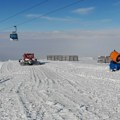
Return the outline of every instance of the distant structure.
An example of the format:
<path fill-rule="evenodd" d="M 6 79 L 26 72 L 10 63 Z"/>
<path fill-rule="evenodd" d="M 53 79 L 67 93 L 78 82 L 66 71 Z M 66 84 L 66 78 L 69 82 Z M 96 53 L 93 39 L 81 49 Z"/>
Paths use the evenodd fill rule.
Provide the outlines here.
<path fill-rule="evenodd" d="M 97 62 L 100 63 L 110 63 L 110 57 L 108 56 L 98 56 L 98 58 Z"/>
<path fill-rule="evenodd" d="M 47 58 L 47 60 L 58 61 L 78 61 L 78 56 L 76 55 L 48 55 Z"/>

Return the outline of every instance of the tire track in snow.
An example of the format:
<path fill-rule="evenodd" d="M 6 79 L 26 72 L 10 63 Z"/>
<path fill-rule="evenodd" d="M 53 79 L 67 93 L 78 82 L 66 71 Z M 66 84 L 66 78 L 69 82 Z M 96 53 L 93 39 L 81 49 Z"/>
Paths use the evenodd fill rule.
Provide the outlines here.
<path fill-rule="evenodd" d="M 18 87 L 21 82 L 23 82 L 21 79 L 23 75 L 23 73 L 21 77 L 20 70 L 22 69 L 19 69 L 20 67 L 18 63 L 17 62 L 11 62 L 13 61 L 8 62 L 4 63 L 4 64 L 1 70 L 2 72 L 1 71 L 2 76 L 6 76 L 2 78 L 4 78 L 4 81 L 0 81 L 3 83 L 4 87 L 5 88 L 1 91 L 0 92 L 1 99 L 3 104 L 2 105 L 1 112 L 2 110 L 2 115 L 1 120 L 2 118 L 5 119 L 14 119 L 27 120 L 23 117 L 25 117 L 23 113 L 21 112 L 23 112 L 20 105 L 19 98 L 16 92 Z M 19 75 L 18 73 L 19 71 Z"/>
<path fill-rule="evenodd" d="M 79 105 L 75 101 L 73 101 L 73 98 L 68 97 L 69 95 L 68 93 L 66 95 L 64 94 L 63 93 L 67 91 L 65 91 L 62 93 L 61 91 L 60 91 L 62 89 L 63 90 L 65 89 L 65 86 L 64 85 L 62 85 L 61 89 L 60 90 L 56 90 L 56 92 L 54 91 L 53 94 L 57 93 L 59 95 L 57 96 L 59 99 L 57 99 L 59 101 L 59 99 L 61 99 L 61 98 L 58 97 L 60 95 L 61 96 L 61 94 L 62 94 L 62 99 L 65 101 L 67 100 L 68 101 L 68 100 L 71 101 L 71 102 L 73 104 L 73 103 L 77 105 L 73 105 L 73 107 L 72 108 Z M 46 74 L 49 77 L 49 79 L 53 79 L 58 84 L 61 81 L 63 82 L 64 80 L 67 80 L 65 78 L 63 79 L 63 77 L 60 76 L 61 76 L 53 72 L 52 70 L 52 74 L 50 74 L 50 71 L 48 71 L 49 74 Z M 69 114 L 73 114 L 71 112 Z M 72 118 L 76 119 L 75 117 Z M 51 75 L 49 76 L 49 74 Z M 59 80 L 59 82 L 58 81 Z M 48 69 L 47 70 L 48 70 Z M 64 83 L 63 84 L 64 84 Z M 66 83 L 65 84 L 66 84 Z M 60 86 L 61 86 L 61 85 Z M 69 91 L 69 90 L 68 90 Z M 55 92 L 55 93 L 54 92 Z M 67 95 L 68 94 L 68 95 Z M 70 95 L 71 96 L 71 95 Z M 64 102 L 63 102 L 64 103 Z M 67 105 L 67 104 L 66 104 Z M 70 107 L 70 106 L 69 107 Z M 68 110 L 69 111 L 69 110 Z"/>
<path fill-rule="evenodd" d="M 59 69 L 59 65 L 56 65 L 52 66 L 48 66 L 49 69 L 53 68 L 52 69 L 53 71 L 59 73 L 57 74 L 63 75 L 63 78 L 68 78 L 65 80 L 68 80 L 71 84 L 72 82 L 71 86 L 72 84 L 75 85 L 77 83 L 79 83 L 77 86 L 78 89 L 79 87 L 78 87 L 79 85 L 81 89 L 83 93 L 84 96 L 85 94 L 89 96 L 88 97 L 92 100 L 92 103 L 91 103 L 90 103 L 87 105 L 89 109 L 88 109 L 90 114 L 92 113 L 94 117 L 95 115 L 97 119 L 101 119 L 105 117 L 109 119 L 110 118 L 109 111 L 107 114 L 109 115 L 104 115 L 101 110 L 100 112 L 99 110 L 99 114 L 96 110 L 94 111 L 92 111 L 95 109 L 97 108 L 98 109 L 96 106 L 96 108 L 94 107 L 92 108 L 93 110 L 92 110 L 91 109 L 91 105 L 94 104 L 92 105 L 97 104 L 95 105 L 100 107 L 102 107 L 100 108 L 107 107 L 99 104 L 97 103 L 101 101 L 103 104 L 104 102 L 104 98 L 102 101 L 102 97 L 98 94 L 101 94 L 101 93 L 98 93 L 102 91 L 100 87 L 100 90 L 99 88 L 101 85 L 102 83 L 105 88 L 102 89 L 106 91 L 106 86 L 104 86 L 104 82 L 108 87 L 107 88 L 109 88 L 108 84 L 109 86 L 110 84 L 110 86 L 114 84 L 110 82 L 112 81 L 105 80 L 105 81 L 101 79 L 96 79 L 98 78 L 93 76 L 91 79 L 91 76 L 85 77 L 80 76 L 78 75 L 80 74 L 84 72 L 81 70 L 79 71 L 78 69 L 79 73 L 79 74 L 78 73 L 75 73 L 75 71 L 71 71 L 71 67 L 70 69 L 69 67 L 65 69 L 66 65 L 64 66 L 62 65 L 63 68 L 61 69 Z M 98 72 L 96 72 L 96 76 L 99 72 L 101 72 L 101 70 L 99 71 L 98 69 Z M 115 90 L 113 86 L 112 88 L 113 92 Z M 81 83 L 83 83 L 81 84 L 85 86 L 82 86 L 79 84 Z M 86 99 L 89 101 L 91 101 L 88 98 Z M 83 105 L 84 106 L 86 106 L 85 102 Z M 88 86 L 88 85 L 92 85 L 92 86 Z M 86 71 L 88 72 L 87 68 Z M 99 84 L 100 82 L 100 86 L 97 85 L 99 85 Z M 104 91 L 102 92 L 103 95 Z M 92 72 L 94 73 L 94 70 Z M 70 79 L 71 81 L 71 82 L 69 81 Z M 104 93 L 106 94 L 107 94 L 109 93 Z M 94 88 L 93 90 L 91 89 Z M 107 108 L 106 110 L 108 111 Z M 52 63 L 51 65 L 53 65 Z M 92 68 L 90 69 L 92 70 Z M 74 82 L 72 81 L 76 81 Z M 92 98 L 93 96 L 93 100 Z M 86 119 L 88 119 L 87 117 Z M 95 70 L 96 71 L 96 68 Z M 63 71 L 64 70 L 66 71 Z M 74 83 L 75 83 L 75 84 L 73 84 Z M 93 82 L 93 85 L 92 84 Z M 97 87 L 98 86 L 98 89 Z M 100 114 L 101 113 L 101 116 Z M 89 114 L 88 115 L 89 117 Z"/>
<path fill-rule="evenodd" d="M 3 86 L 5 83 L 5 90 L 1 91 L 0 95 L 2 96 L 5 92 L 9 96 L 10 100 L 8 104 L 13 104 L 9 105 L 8 109 L 14 108 L 13 111 L 15 116 L 19 118 L 20 113 L 15 112 L 20 110 L 21 114 L 24 116 L 23 120 L 80 120 L 100 120 L 107 119 L 111 120 L 119 117 L 113 115 L 113 113 L 117 114 L 119 113 L 119 109 L 116 96 L 118 95 L 119 91 L 119 83 L 118 85 L 113 82 L 105 80 L 102 80 L 102 77 L 97 79 L 99 71 L 102 71 L 96 68 L 92 70 L 92 69 L 88 67 L 83 69 L 84 66 L 77 67 L 72 64 L 60 63 L 61 64 L 51 63 L 47 64 L 43 66 L 20 66 L 16 61 L 15 63 L 10 61 L 10 62 L 5 64 L 2 68 L 2 72 L 1 72 L 3 76 L 7 75 L 14 78 L 3 83 Z M 102 74 L 104 79 L 110 73 L 104 73 L 104 68 Z M 7 119 L 13 119 L 16 117 L 9 117 L 8 115 Z M 120 74 L 114 73 L 118 76 Z M 7 114 L 11 115 L 8 111 Z M 19 99 L 19 103 L 18 100 L 16 100 Z"/>
<path fill-rule="evenodd" d="M 10 80 L 10 78 L 4 79 L 4 78 L 0 80 L 0 84 L 1 84 Z"/>
<path fill-rule="evenodd" d="M 36 93 L 37 93 L 36 89 L 36 85 L 37 86 L 35 81 L 37 81 L 37 79 L 38 79 L 36 74 L 35 73 L 35 69 L 30 69 L 33 70 L 33 74 L 30 74 L 33 76 L 29 78 L 33 78 L 29 80 L 31 81 L 30 82 L 34 83 L 31 89 L 30 87 L 29 90 L 33 90 L 31 91 L 33 95 L 32 96 L 28 91 L 24 90 L 25 86 L 24 85 L 20 88 L 22 89 L 18 91 L 20 92 L 18 93 L 22 93 L 18 96 L 20 96 L 20 100 L 24 107 L 25 113 L 26 113 L 26 117 L 31 120 L 35 119 L 36 120 L 38 119 L 39 120 L 39 119 L 42 120 L 44 116 L 45 112 L 46 111 L 44 106 L 41 104 L 43 104 L 45 100 L 44 96 L 42 99 L 40 95 L 40 99 L 38 96 Z M 30 106 L 35 106 L 34 108 L 30 108 Z M 40 102 L 39 105 L 35 103 L 39 102 L 38 101 Z M 26 81 L 28 80 L 27 78 Z M 31 99 L 30 98 L 31 95 Z M 33 101 L 35 102 L 32 102 Z M 36 112 L 33 112 L 34 111 Z"/>
<path fill-rule="evenodd" d="M 48 82 L 48 78 L 46 76 L 44 72 L 41 72 L 42 71 L 37 69 L 37 71 L 39 71 L 39 73 L 41 73 L 41 74 L 39 74 L 40 76 L 39 76 L 36 74 L 37 72 L 34 71 L 33 77 L 34 75 L 35 81 L 39 80 L 39 78 L 40 78 L 41 74 L 44 76 L 45 79 L 44 79 L 44 81 L 42 81 L 42 85 L 43 87 L 41 88 L 41 86 L 40 86 L 40 90 L 42 90 L 42 91 L 44 90 L 45 92 L 47 91 L 47 94 L 46 95 L 47 95 L 47 99 L 46 96 L 44 96 L 44 93 L 41 92 L 38 92 L 38 91 L 35 92 L 38 94 L 38 96 L 40 96 L 41 97 L 42 96 L 43 100 L 42 106 L 45 108 L 45 110 L 47 110 L 48 115 L 50 113 L 51 117 L 52 117 L 52 120 L 55 120 L 55 116 L 51 113 L 51 108 L 50 107 L 48 107 L 48 105 L 46 105 L 46 102 L 48 97 L 49 97 L 48 92 L 49 92 L 48 90 L 51 83 L 50 83 L 50 78 Z M 57 119 L 60 119 L 61 120 L 61 117 L 59 115 L 57 115 Z M 49 111 L 48 109 L 50 109 Z M 45 90 L 47 90 L 45 91 Z M 42 69 L 43 70 L 43 69 Z M 46 83 L 47 83 L 47 84 Z M 36 87 L 35 87 L 36 88 Z M 55 113 L 54 113 L 55 114 Z"/>
<path fill-rule="evenodd" d="M 23 110 L 26 116 L 26 119 L 29 120 L 36 120 L 34 116 L 33 118 L 32 111 L 30 109 L 29 105 L 31 104 L 28 98 L 27 99 L 27 94 L 29 95 L 29 93 L 26 93 L 24 90 L 25 90 L 25 87 L 23 83 L 18 87 L 17 93 L 19 98 L 19 100 L 20 102 L 23 107 Z"/>
<path fill-rule="evenodd" d="M 69 101 L 70 104 L 73 104 L 72 108 L 73 107 L 75 106 L 74 104 L 76 104 L 77 107 L 78 105 L 73 101 L 73 98 L 70 98 L 69 95 L 71 96 L 71 95 L 67 93 L 66 94 L 62 94 L 67 91 L 61 92 L 62 89 L 63 91 L 64 90 L 66 85 L 65 86 L 66 82 L 63 83 L 64 78 L 52 71 L 48 69 L 44 69 L 44 75 L 48 77 L 46 78 L 48 79 L 43 79 L 48 81 L 47 82 L 43 81 L 43 85 L 44 87 L 42 88 L 48 95 L 48 97 L 46 98 L 43 93 L 44 92 L 40 92 L 43 94 L 41 94 L 37 92 L 40 96 L 41 97 L 42 95 L 42 103 L 44 106 L 44 108 L 45 110 L 49 108 L 49 110 L 47 110 L 47 111 L 49 115 L 49 112 L 52 117 L 52 119 L 66 119 L 64 118 L 68 119 L 67 117 L 73 118 L 74 118 L 74 120 L 78 118 L 73 117 L 75 115 L 70 115 L 73 113 L 68 110 L 70 109 L 64 107 L 65 108 L 56 108 L 59 113 L 60 114 L 61 114 L 62 111 L 62 115 L 60 115 L 59 116 L 57 111 L 57 113 L 54 112 L 55 108 L 54 106 L 55 106 L 54 102 L 51 104 L 53 105 L 49 104 L 48 105 L 49 101 L 47 101 L 47 98 L 50 97 L 51 94 L 54 94 L 52 99 L 57 100 L 59 104 L 62 104 L 60 105 L 64 106 L 64 104 L 65 104 L 66 107 L 68 103 L 65 103 L 63 102 L 70 100 Z M 26 112 L 26 115 L 28 119 L 32 119 L 36 117 L 32 117 L 33 115 L 33 110 L 30 110 L 29 104 L 30 106 L 31 104 L 31 102 L 29 101 L 33 101 L 36 99 L 30 100 L 28 95 L 27 96 L 28 92 L 27 90 L 27 92 L 23 91 L 24 94 L 22 95 L 21 96 L 21 100 L 23 105 Z M 34 91 L 38 89 L 38 87 L 35 87 L 39 85 L 37 84 L 36 86 L 36 82 L 33 81 L 39 81 L 39 79 L 41 76 L 39 77 L 40 74 L 39 75 L 35 73 L 39 73 L 38 72 L 38 68 L 36 72 L 34 68 L 33 71 L 34 69 L 32 76 L 33 76 L 30 82 L 33 83 L 29 85 L 31 85 L 35 88 L 33 89 L 29 88 L 30 90 L 34 90 L 32 91 L 31 91 L 34 95 L 33 97 L 37 98 L 36 91 Z M 55 89 L 54 91 L 54 87 L 58 86 L 57 87 L 59 86 L 60 87 L 60 91 L 59 89 Z M 55 99 L 57 98 L 55 97 L 60 95 L 62 97 L 58 97 L 60 99 Z M 68 116 L 64 117 L 60 117 L 62 116 L 66 116 L 64 115 L 68 114 Z M 61 103 L 61 98 L 64 100 Z M 22 97 L 22 96 L 26 96 L 26 98 L 24 97 Z M 39 118 L 44 119 L 40 117 L 42 116 L 38 117 Z M 25 87 L 24 85 L 23 89 Z M 46 85 L 48 87 L 45 87 Z M 71 117 L 69 117 L 71 116 L 69 115 L 73 116 Z M 26 81 L 28 80 L 27 78 Z M 51 111 L 52 108 L 52 113 Z M 34 115 L 37 116 L 39 115 Z M 31 94 L 30 96 L 32 96 Z M 39 113 L 38 111 L 37 113 Z M 39 72 L 40 73 L 40 70 Z M 47 106 L 46 104 L 47 103 Z"/>
<path fill-rule="evenodd" d="M 49 72 L 49 75 L 47 77 L 44 78 L 49 78 L 44 80 L 49 80 L 49 82 L 47 81 L 48 84 L 46 84 L 46 81 L 43 81 L 43 84 L 44 84 L 44 88 L 42 89 L 40 88 L 40 89 L 37 89 L 39 92 L 36 91 L 37 94 L 41 97 L 43 98 L 43 104 L 45 104 L 46 107 L 46 102 L 48 98 L 50 98 L 50 94 L 54 94 L 54 92 L 55 91 L 54 88 L 52 84 L 54 83 L 55 84 L 55 82 L 53 82 L 51 83 L 51 85 L 49 83 L 51 79 L 52 82 L 53 80 L 55 81 L 54 79 L 56 79 L 56 77 L 57 77 L 58 80 L 58 75 L 55 75 L 55 74 L 49 71 L 48 71 Z M 37 74 L 39 70 L 38 69 L 33 69 L 36 70 L 36 72 L 33 72 L 33 74 L 32 75 L 33 77 L 31 77 L 34 81 L 40 80 L 39 79 L 41 75 L 40 75 L 40 72 L 39 73 L 40 76 L 38 77 L 38 75 Z M 39 86 L 34 83 L 33 90 L 35 91 L 36 90 L 36 88 L 39 88 L 35 86 Z M 48 73 L 46 73 L 47 69 L 44 69 L 44 74 L 48 74 Z M 56 80 L 56 86 L 58 83 L 57 83 L 57 80 Z M 54 79 L 50 78 L 52 76 Z M 61 118 L 62 119 L 62 118 L 59 116 L 59 119 Z M 57 91 L 58 92 L 57 94 L 59 94 L 59 92 Z M 49 111 L 51 111 L 51 109 L 49 108 L 50 110 Z M 53 114 L 55 114 L 54 112 Z M 43 68 L 42 69 L 43 70 Z M 57 76 L 55 77 L 55 76 Z M 52 87 L 50 88 L 50 87 Z M 34 94 L 35 95 L 35 93 Z M 45 94 L 47 94 L 45 95 Z M 58 117 L 58 115 L 57 116 Z M 43 74 L 43 73 L 42 74 Z M 55 77 L 55 78 L 54 77 Z M 54 85 L 55 86 L 55 85 Z M 46 96 L 47 95 L 47 96 Z M 53 104 L 54 105 L 54 104 Z M 47 106 L 48 107 L 48 106 Z M 48 108 L 47 108 L 48 109 Z M 48 110 L 47 110 L 48 111 Z M 73 118 L 74 118 L 74 117 Z"/>

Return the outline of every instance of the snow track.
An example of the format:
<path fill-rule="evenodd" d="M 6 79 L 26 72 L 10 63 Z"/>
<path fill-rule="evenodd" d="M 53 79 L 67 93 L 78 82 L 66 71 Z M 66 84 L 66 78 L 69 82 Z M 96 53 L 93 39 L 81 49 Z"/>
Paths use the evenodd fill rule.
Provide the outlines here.
<path fill-rule="evenodd" d="M 53 62 L 47 63 L 43 65 L 33 66 L 20 66 L 17 61 L 8 61 L 3 64 L 0 70 L 0 120 L 119 120 L 120 108 L 120 82 L 119 77 L 120 73 L 119 71 L 115 72 L 110 72 L 106 65 L 94 64 L 89 64 L 78 62 Z"/>

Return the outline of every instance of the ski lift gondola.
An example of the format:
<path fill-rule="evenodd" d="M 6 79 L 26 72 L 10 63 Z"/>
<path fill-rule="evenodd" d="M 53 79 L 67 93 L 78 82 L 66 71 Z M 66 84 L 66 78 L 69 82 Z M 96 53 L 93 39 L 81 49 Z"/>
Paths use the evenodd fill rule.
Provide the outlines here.
<path fill-rule="evenodd" d="M 10 33 L 10 40 L 13 41 L 18 41 L 18 40 L 17 27 L 15 26 L 14 25 L 15 31 L 12 31 L 11 35 Z"/>

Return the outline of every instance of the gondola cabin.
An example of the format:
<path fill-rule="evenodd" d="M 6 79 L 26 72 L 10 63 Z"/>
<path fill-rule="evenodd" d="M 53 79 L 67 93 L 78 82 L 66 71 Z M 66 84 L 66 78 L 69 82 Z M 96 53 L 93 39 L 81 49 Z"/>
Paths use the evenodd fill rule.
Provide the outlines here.
<path fill-rule="evenodd" d="M 12 32 L 10 35 L 10 40 L 13 41 L 18 41 L 18 34 L 16 32 Z"/>
<path fill-rule="evenodd" d="M 14 25 L 15 31 L 13 31 L 10 35 L 10 40 L 13 41 L 18 41 L 18 40 L 17 27 L 15 26 Z"/>

